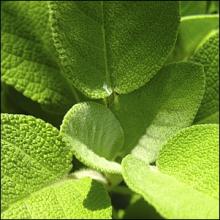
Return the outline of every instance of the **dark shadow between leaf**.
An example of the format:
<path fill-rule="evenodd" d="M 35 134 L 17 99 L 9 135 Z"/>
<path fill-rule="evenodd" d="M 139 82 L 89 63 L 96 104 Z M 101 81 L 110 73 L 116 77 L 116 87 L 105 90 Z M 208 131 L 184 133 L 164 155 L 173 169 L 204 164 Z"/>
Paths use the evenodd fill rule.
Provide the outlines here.
<path fill-rule="evenodd" d="M 102 184 L 99 183 L 93 180 L 91 184 L 91 187 L 86 198 L 83 202 L 84 207 L 90 210 L 99 210 L 108 208 L 111 203 L 110 204 L 110 199 Z M 98 198 L 97 196 L 98 194 Z M 104 198 L 105 197 L 107 198 Z"/>

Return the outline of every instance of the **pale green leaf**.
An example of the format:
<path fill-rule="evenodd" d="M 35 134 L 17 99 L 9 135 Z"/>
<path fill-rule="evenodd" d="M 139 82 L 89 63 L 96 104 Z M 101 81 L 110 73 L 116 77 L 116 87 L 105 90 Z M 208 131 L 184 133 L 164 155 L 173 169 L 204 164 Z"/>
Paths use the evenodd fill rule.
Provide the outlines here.
<path fill-rule="evenodd" d="M 190 185 L 194 188 L 207 194 L 217 199 L 219 196 L 219 140 L 219 126 L 216 124 L 212 124 L 208 125 L 195 125 L 185 129 L 181 131 L 174 137 L 169 140 L 164 146 L 159 155 L 157 162 L 157 166 L 161 172 L 170 175 L 175 176 L 177 179 Z"/>
<path fill-rule="evenodd" d="M 219 15 L 198 15 L 194 16 L 187 16 L 182 18 L 181 21 L 178 35 L 176 45 L 174 50 L 171 54 L 167 62 L 171 62 L 185 60 L 189 58 L 207 35 L 213 30 L 218 29 L 219 25 Z"/>
<path fill-rule="evenodd" d="M 123 152 L 126 154 L 130 152 L 135 146 L 133 153 L 144 160 L 154 161 L 162 145 L 166 139 L 173 135 L 182 128 L 191 125 L 201 102 L 204 92 L 204 75 L 203 68 L 199 65 L 183 62 L 182 63 L 170 64 L 161 69 L 157 75 L 148 83 L 143 87 L 132 93 L 116 97 L 114 104 L 111 108 L 120 122 L 124 131 L 125 137 L 125 142 Z"/>
<path fill-rule="evenodd" d="M 1 200 L 1 205 L 4 210 L 10 207 L 14 203 L 46 185 L 51 183 L 67 174 L 71 167 L 72 153 L 60 135 L 58 130 L 51 125 L 39 119 L 35 118 L 32 116 L 5 114 L 1 114 Z"/>
<path fill-rule="evenodd" d="M 175 43 L 179 21 L 179 5 L 178 1 L 168 2 L 151 1 L 145 2 L 129 2 L 123 1 L 115 2 L 111 1 L 89 2 L 75 2 L 51 2 L 50 5 L 53 36 L 55 46 L 60 56 L 65 75 L 72 84 L 86 95 L 92 98 L 101 98 L 109 96 L 113 91 L 122 94 L 130 92 L 142 86 L 152 78 L 163 65 Z"/>
<path fill-rule="evenodd" d="M 166 218 L 175 219 L 218 219 L 219 215 L 219 203 L 218 198 L 219 182 L 218 137 L 218 125 L 198 125 L 183 130 L 174 137 L 169 140 L 162 150 L 159 158 L 157 162 L 158 167 L 149 165 L 143 161 L 138 159 L 131 155 L 128 155 L 122 162 L 122 173 L 125 180 L 130 188 L 144 197 L 144 199 L 154 206 L 160 214 Z"/>
<path fill-rule="evenodd" d="M 66 111 L 74 102 L 74 96 L 65 79 L 61 75 L 60 69 L 56 58 L 57 56 L 53 44 L 48 21 L 49 17 L 48 11 L 47 2 L 33 2 L 3 2 L 1 9 L 2 16 L 1 23 L 1 32 L 2 36 L 1 43 L 1 51 L 2 59 L 1 63 L 2 71 L 2 75 L 1 79 L 7 84 L 13 86 L 18 91 L 22 93 L 29 98 L 41 104 L 49 105 L 53 106 L 54 111 Z"/>
<path fill-rule="evenodd" d="M 61 132 L 66 139 L 71 145 L 75 155 L 79 160 L 88 166 L 95 169 L 102 171 L 113 173 L 120 173 L 120 165 L 113 161 L 119 154 L 124 142 L 124 136 L 123 131 L 118 121 L 113 114 L 108 108 L 103 105 L 91 102 L 81 103 L 75 105 L 68 111 L 63 120 L 61 127 Z"/>
<path fill-rule="evenodd" d="M 88 178 L 85 178 L 80 180 L 64 180 L 44 188 L 28 196 L 24 199 L 19 201 L 12 205 L 9 209 L 2 213 L 2 219 L 83 219 L 110 219 L 112 214 L 112 210 L 111 206 L 110 199 L 107 194 L 102 185 Z"/>
<path fill-rule="evenodd" d="M 218 123 L 219 121 L 218 113 L 219 111 L 219 31 L 213 31 L 206 40 L 196 51 L 195 53 L 190 60 L 192 61 L 203 65 L 206 77 L 206 88 L 202 103 L 200 107 L 196 117 L 195 122 L 199 123 L 203 121 L 207 123 Z"/>
<path fill-rule="evenodd" d="M 181 11 L 180 9 L 181 15 L 182 16 L 194 15 L 199 14 L 204 14 L 206 13 L 207 5 L 207 1 L 180 1 Z"/>

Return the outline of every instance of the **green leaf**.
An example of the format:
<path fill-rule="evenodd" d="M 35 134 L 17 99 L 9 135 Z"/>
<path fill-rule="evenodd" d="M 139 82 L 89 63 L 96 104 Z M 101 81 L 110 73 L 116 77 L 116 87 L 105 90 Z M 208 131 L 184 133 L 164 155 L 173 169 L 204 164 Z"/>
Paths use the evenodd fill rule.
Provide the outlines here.
<path fill-rule="evenodd" d="M 191 63 L 181 62 L 183 63 L 170 64 L 161 69 L 157 75 L 148 83 L 143 87 L 132 93 L 116 97 L 114 104 L 111 108 L 120 122 L 124 131 L 125 136 L 124 153 L 127 154 L 133 149 L 133 153 L 137 156 L 146 160 L 154 161 L 156 158 L 162 144 L 172 135 L 173 135 L 182 128 L 191 125 L 201 102 L 204 92 L 204 73 L 202 67 L 199 65 Z"/>
<path fill-rule="evenodd" d="M 207 5 L 207 1 L 180 1 L 181 11 L 181 16 L 195 15 L 198 14 L 205 14 L 206 12 Z"/>
<path fill-rule="evenodd" d="M 219 203 L 218 199 L 219 181 L 219 166 L 218 153 L 219 149 L 218 145 L 219 131 L 218 125 L 197 125 L 185 129 L 179 132 L 175 137 L 171 138 L 163 148 L 159 157 L 156 167 L 149 165 L 143 161 L 138 159 L 131 155 L 128 155 L 122 162 L 122 173 L 125 180 L 129 187 L 136 192 L 144 197 L 144 199 L 154 206 L 160 214 L 166 218 L 175 219 L 217 219 L 219 214 Z"/>
<path fill-rule="evenodd" d="M 210 33 L 209 37 L 207 37 L 203 44 L 197 49 L 195 53 L 190 60 L 192 61 L 203 65 L 206 77 L 206 88 L 202 103 L 197 114 L 195 121 L 197 122 L 204 121 L 207 123 L 218 123 L 219 121 L 219 31 L 214 31 Z"/>
<path fill-rule="evenodd" d="M 208 13 L 212 13 L 210 14 L 214 13 L 218 13 L 219 11 L 219 1 L 212 0 L 207 2 L 208 4 Z"/>
<path fill-rule="evenodd" d="M 67 142 L 71 145 L 75 155 L 78 159 L 86 165 L 94 169 L 105 172 L 110 173 L 120 173 L 121 168 L 119 164 L 113 161 L 119 154 L 124 142 L 124 136 L 123 131 L 118 121 L 109 109 L 104 106 L 103 105 L 91 102 L 81 103 L 75 105 L 68 111 L 63 120 L 61 127 L 61 134 L 66 137 Z"/>
<path fill-rule="evenodd" d="M 32 193 L 51 183 L 67 174 L 71 167 L 72 152 L 62 139 L 58 130 L 51 125 L 39 119 L 37 119 L 31 116 L 6 114 L 1 114 L 1 194 L 2 198 L 1 203 L 3 210 L 10 208 L 11 205 L 17 201 L 22 199 Z"/>
<path fill-rule="evenodd" d="M 195 16 L 187 16 L 182 18 L 181 21 L 179 31 L 175 48 L 168 59 L 168 62 L 180 61 L 188 59 L 191 56 L 202 41 L 212 30 L 218 29 L 219 25 L 219 15 L 199 15 Z"/>
<path fill-rule="evenodd" d="M 91 98 L 101 98 L 109 96 L 114 91 L 121 94 L 130 92 L 142 86 L 152 78 L 163 65 L 175 43 L 179 21 L 179 4 L 177 1 L 171 2 L 128 2 L 124 1 L 116 2 L 62 2 L 50 2 L 51 19 L 54 43 L 59 54 L 66 78 L 78 89 Z"/>
<path fill-rule="evenodd" d="M 83 218 L 94 219 L 110 219 L 112 214 L 112 210 L 110 200 L 107 193 L 102 185 L 88 178 L 85 178 L 80 180 L 64 180 L 42 189 L 28 196 L 24 199 L 15 203 L 9 209 L 2 213 L 2 219 L 79 219 Z"/>
<path fill-rule="evenodd" d="M 219 126 L 216 124 L 212 124 L 208 125 L 198 125 L 192 126 L 181 131 L 174 137 L 169 140 L 164 146 L 158 158 L 157 165 L 160 171 L 166 174 L 174 176 L 179 180 L 184 182 L 190 185 L 194 188 L 207 194 L 215 198 L 219 198 L 219 159 L 218 155 L 219 149 L 218 144 L 219 132 Z"/>
<path fill-rule="evenodd" d="M 22 93 L 27 97 L 41 104 L 49 105 L 53 106 L 55 113 L 56 111 L 65 112 L 74 102 L 74 97 L 72 92 L 63 76 L 61 74 L 55 51 L 53 44 L 48 22 L 49 16 L 48 11 L 47 2 L 3 2 L 1 9 L 2 14 L 1 25 L 1 32 L 2 36 L 1 43 L 1 51 L 2 59 L 1 63 L 2 71 L 2 75 L 1 79 L 7 84 L 13 86 L 18 91 Z"/>

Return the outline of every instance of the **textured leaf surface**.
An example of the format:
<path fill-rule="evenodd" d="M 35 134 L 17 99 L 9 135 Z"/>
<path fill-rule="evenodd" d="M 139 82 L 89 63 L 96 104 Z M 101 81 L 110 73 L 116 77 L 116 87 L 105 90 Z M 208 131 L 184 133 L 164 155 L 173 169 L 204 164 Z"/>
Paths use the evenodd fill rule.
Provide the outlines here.
<path fill-rule="evenodd" d="M 182 18 L 181 21 L 178 35 L 176 45 L 174 50 L 171 54 L 169 58 L 169 62 L 185 60 L 189 58 L 207 35 L 213 30 L 218 29 L 219 25 L 219 15 L 197 15 L 195 16 L 187 16 Z"/>
<path fill-rule="evenodd" d="M 2 80 L 7 84 L 12 86 L 17 90 L 32 100 L 42 104 L 52 105 L 55 108 L 54 111 L 64 111 L 74 103 L 74 98 L 72 93 L 64 79 L 61 75 L 55 54 L 50 33 L 48 20 L 49 16 L 48 11 L 47 2 L 4 2 L 2 5 L 1 33 L 2 33 L 1 45 L 2 49 L 1 51 L 2 59 L 1 63 L 2 71 Z"/>
<path fill-rule="evenodd" d="M 217 124 L 212 124 L 210 125 L 197 125 L 187 128 L 183 130 L 165 144 L 161 152 L 157 161 L 157 165 L 160 171 L 169 175 L 175 176 L 178 179 L 186 183 L 192 185 L 196 189 L 210 195 L 215 198 L 219 198 L 219 153 L 218 143 L 219 133 L 219 129 Z"/>
<path fill-rule="evenodd" d="M 218 123 L 219 119 L 219 113 L 218 115 L 219 109 L 219 32 L 217 31 L 213 31 L 209 36 L 205 42 L 197 49 L 191 60 L 192 61 L 203 65 L 206 77 L 206 88 L 203 100 L 195 120 L 196 122 L 200 122 L 201 120 L 205 120 L 206 123 Z"/>
<path fill-rule="evenodd" d="M 114 91 L 120 94 L 130 92 L 145 84 L 162 66 L 175 43 L 179 21 L 179 3 L 175 1 L 173 2 L 157 2 L 153 1 L 143 2 L 127 2 L 123 1 L 117 2 L 67 2 L 60 4 L 60 2 L 50 2 L 53 37 L 56 48 L 59 53 L 66 77 L 70 80 L 73 85 L 91 98 L 102 98 L 110 95 Z"/>
<path fill-rule="evenodd" d="M 128 155 L 122 162 L 122 173 L 125 180 L 129 187 L 136 192 L 142 195 L 144 199 L 154 206 L 160 214 L 166 218 L 177 219 L 217 219 L 219 214 L 219 203 L 218 199 L 219 177 L 218 169 L 219 165 L 218 156 L 218 125 L 197 125 L 183 130 L 174 137 L 169 140 L 162 150 L 156 167 L 149 165 L 143 161 L 139 160 L 132 155 Z"/>
<path fill-rule="evenodd" d="M 2 208 L 5 209 L 11 206 L 15 202 L 25 197 L 31 193 L 60 178 L 67 174 L 71 167 L 72 154 L 60 135 L 58 130 L 51 125 L 39 119 L 37 119 L 31 116 L 6 114 L 1 114 L 1 166 L 1 197 Z"/>
<path fill-rule="evenodd" d="M 88 102 L 86 103 L 80 103 L 73 106 L 67 113 L 64 118 L 63 122 L 61 126 L 61 133 L 66 136 L 67 140 L 71 145 L 76 157 L 82 162 L 88 166 L 102 171 L 117 173 L 120 172 L 120 165 L 113 161 L 120 152 L 124 142 L 124 136 L 123 131 L 118 121 L 109 109 L 102 105 L 96 103 Z"/>
<path fill-rule="evenodd" d="M 132 93 L 119 96 L 112 107 L 113 111 L 123 127 L 125 136 L 124 153 L 128 153 L 135 147 L 134 151 L 135 155 L 139 156 L 145 160 L 149 159 L 151 161 L 155 160 L 156 157 L 159 150 L 166 139 L 182 128 L 190 125 L 193 121 L 200 104 L 204 91 L 204 73 L 202 67 L 195 64 L 182 62 L 165 66 L 147 85 Z"/>
<path fill-rule="evenodd" d="M 107 194 L 102 185 L 88 178 L 78 180 L 65 180 L 54 184 L 32 194 L 26 198 L 12 205 L 9 209 L 2 213 L 2 219 L 79 219 L 83 218 L 92 219 L 110 219 L 112 213 L 111 207 L 110 200 Z"/>

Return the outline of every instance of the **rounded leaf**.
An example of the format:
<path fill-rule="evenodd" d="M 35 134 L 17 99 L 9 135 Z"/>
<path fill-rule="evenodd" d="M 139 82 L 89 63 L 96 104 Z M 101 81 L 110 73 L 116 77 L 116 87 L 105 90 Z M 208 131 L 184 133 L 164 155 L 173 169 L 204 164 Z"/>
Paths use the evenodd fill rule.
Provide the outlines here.
<path fill-rule="evenodd" d="M 102 171 L 117 173 L 120 172 L 120 165 L 113 161 L 119 154 L 124 142 L 124 136 L 123 131 L 118 121 L 110 110 L 104 106 L 100 104 L 89 102 L 85 103 L 80 103 L 73 106 L 67 113 L 64 118 L 63 122 L 61 126 L 61 132 L 66 138 L 66 139 L 71 145 L 76 157 L 88 166 Z"/>
<path fill-rule="evenodd" d="M 142 86 L 152 78 L 163 65 L 175 43 L 179 21 L 179 5 L 178 1 L 168 2 L 163 1 L 133 2 L 120 1 L 118 2 L 109 1 L 89 2 L 72 2 L 50 2 L 51 25 L 53 34 L 54 43 L 59 55 L 66 78 L 78 89 L 91 98 L 101 98 L 109 96 L 114 91 L 120 94 L 128 93 Z"/>

